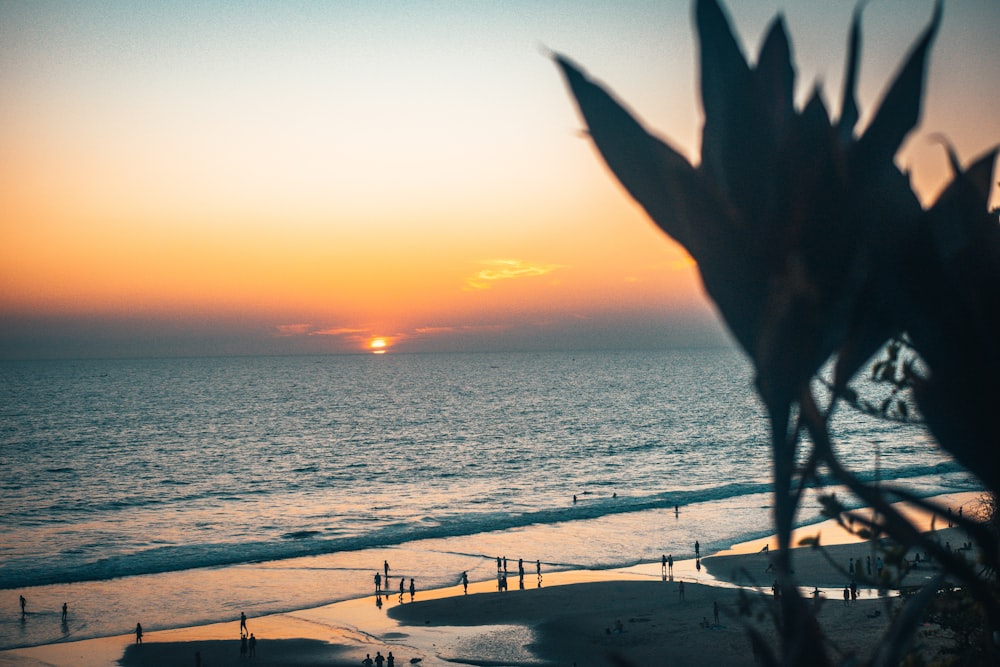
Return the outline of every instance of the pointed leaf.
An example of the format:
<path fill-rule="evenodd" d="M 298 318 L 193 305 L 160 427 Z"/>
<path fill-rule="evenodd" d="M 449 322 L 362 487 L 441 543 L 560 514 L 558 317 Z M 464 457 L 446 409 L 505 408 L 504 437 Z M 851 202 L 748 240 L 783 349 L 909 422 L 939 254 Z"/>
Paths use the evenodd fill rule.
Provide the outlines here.
<path fill-rule="evenodd" d="M 918 122 L 920 115 L 927 56 L 940 23 L 942 8 L 938 0 L 932 20 L 889 89 L 870 125 L 859 142 L 860 153 L 858 161 L 875 165 L 890 163 L 905 138 Z"/>
<path fill-rule="evenodd" d="M 859 112 L 856 100 L 856 87 L 858 63 L 858 58 L 860 47 L 860 21 L 863 4 L 860 4 L 855 10 L 853 17 L 848 46 L 848 58 L 845 67 L 844 84 L 842 94 L 842 106 L 838 122 L 838 133 L 841 143 L 845 145 L 853 138 L 853 131 L 859 117 Z"/>
<path fill-rule="evenodd" d="M 719 195 L 707 192 L 700 176 L 684 157 L 661 140 L 649 134 L 630 112 L 619 103 L 600 85 L 591 80 L 581 69 L 566 57 L 556 54 L 555 58 L 574 96 L 594 143 L 611 170 L 634 199 L 643 206 L 656 224 L 686 248 L 700 262 L 706 261 L 705 250 L 710 239 L 726 232 L 719 228 L 724 225 L 729 216 L 720 212 Z"/>
<path fill-rule="evenodd" d="M 775 130 L 782 127 L 794 113 L 794 93 L 795 71 L 791 61 L 791 48 L 782 16 L 778 16 L 772 23 L 767 33 L 759 55 L 756 70 L 756 80 L 758 96 L 762 103 L 766 105 L 769 117 Z"/>
<path fill-rule="evenodd" d="M 695 18 L 699 37 L 701 66 L 701 92 L 705 121 L 702 144 L 702 165 L 710 177 L 728 192 L 733 188 L 736 178 L 729 175 L 729 171 L 745 161 L 738 156 L 746 148 L 744 126 L 747 103 L 750 99 L 750 70 L 743 53 L 731 29 L 728 18 L 715 0 L 700 0 L 696 3 Z"/>

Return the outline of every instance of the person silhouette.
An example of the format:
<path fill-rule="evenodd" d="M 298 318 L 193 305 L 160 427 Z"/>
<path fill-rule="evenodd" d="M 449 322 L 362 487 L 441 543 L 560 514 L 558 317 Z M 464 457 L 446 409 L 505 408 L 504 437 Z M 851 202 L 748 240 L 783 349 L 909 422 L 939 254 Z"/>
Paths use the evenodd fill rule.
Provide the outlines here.
<path fill-rule="evenodd" d="M 20 594 L 19 599 L 22 619 L 25 616 L 26 612 L 26 600 L 24 596 Z"/>
<path fill-rule="evenodd" d="M 399 591 L 399 601 L 402 602 L 403 600 L 404 591 L 405 587 L 405 578 L 401 578 L 400 580 Z"/>
<path fill-rule="evenodd" d="M 412 577 L 410 580 L 409 589 L 410 597 L 411 601 L 413 601 L 415 594 L 415 585 L 414 580 Z"/>
<path fill-rule="evenodd" d="M 384 567 L 384 579 L 388 587 L 389 584 L 389 573 L 390 567 L 387 561 L 388 560 L 384 560 L 383 569 Z"/>
<path fill-rule="evenodd" d="M 381 574 L 377 571 L 374 576 L 375 589 L 377 593 L 381 590 Z"/>
<path fill-rule="evenodd" d="M 246 620 L 246 616 L 244 612 L 241 612 L 240 621 L 240 634 L 242 635 L 247 632 Z"/>
<path fill-rule="evenodd" d="M 678 587 L 678 592 L 679 600 L 684 602 L 685 598 L 684 582 L 680 580 Z"/>
<path fill-rule="evenodd" d="M 62 610 L 61 621 L 66 622 L 68 614 L 68 607 L 67 603 L 64 602 L 63 607 L 62 605 Z"/>
<path fill-rule="evenodd" d="M 137 623 L 135 630 L 136 644 L 141 644 L 143 637 L 143 630 L 141 624 Z"/>
<path fill-rule="evenodd" d="M 389 651 L 386 657 L 386 663 L 387 667 L 394 667 L 394 661 L 395 659 L 392 652 L 390 651 Z"/>
<path fill-rule="evenodd" d="M 362 660 L 362 664 L 366 667 L 371 667 L 374 663 L 370 656 L 370 654 L 366 654 L 366 659 Z"/>
<path fill-rule="evenodd" d="M 385 659 L 378 650 L 376 656 L 374 659 L 376 667 L 383 667 Z"/>
<path fill-rule="evenodd" d="M 240 653 L 241 657 L 246 657 L 248 650 L 248 640 L 247 635 L 241 633 L 240 649 Z"/>
<path fill-rule="evenodd" d="M 667 558 L 668 574 L 672 579 L 673 576 L 673 566 L 674 562 L 671 553 Z"/>
<path fill-rule="evenodd" d="M 254 635 L 251 632 L 248 643 L 249 647 L 249 657 L 255 657 L 256 651 L 256 645 L 257 641 Z"/>
<path fill-rule="evenodd" d="M 696 539 L 695 545 L 695 549 L 696 557 L 700 557 L 700 544 Z"/>
<path fill-rule="evenodd" d="M 461 576 L 463 585 L 464 593 L 467 594 L 468 584 L 468 576 L 467 571 L 463 571 Z"/>

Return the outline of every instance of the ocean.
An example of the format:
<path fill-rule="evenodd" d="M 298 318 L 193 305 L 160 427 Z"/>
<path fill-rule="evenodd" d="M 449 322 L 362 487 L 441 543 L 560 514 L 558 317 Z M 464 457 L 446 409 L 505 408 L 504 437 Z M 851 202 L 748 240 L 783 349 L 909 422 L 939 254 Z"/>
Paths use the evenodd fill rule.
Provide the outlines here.
<path fill-rule="evenodd" d="M 374 593 L 373 574 L 389 561 L 391 589 L 413 577 L 419 589 L 455 585 L 465 570 L 473 581 L 495 578 L 497 555 L 545 570 L 621 567 L 660 559 L 661 554 L 692 558 L 696 539 L 704 555 L 772 532 L 768 433 L 747 360 L 735 349 L 653 351 L 264 357 L 1 362 L 0 374 L 0 649 L 128 633 L 139 620 L 148 631 L 312 607 Z M 881 422 L 842 409 L 833 425 L 839 455 L 861 477 L 895 482 L 923 496 L 979 489 L 976 480 L 936 447 L 920 427 Z M 818 520 L 820 506 L 810 497 L 799 516 L 800 525 Z M 28 615 L 21 619 L 18 596 L 26 597 Z M 59 617 L 64 601 L 71 611 L 65 623 Z"/>

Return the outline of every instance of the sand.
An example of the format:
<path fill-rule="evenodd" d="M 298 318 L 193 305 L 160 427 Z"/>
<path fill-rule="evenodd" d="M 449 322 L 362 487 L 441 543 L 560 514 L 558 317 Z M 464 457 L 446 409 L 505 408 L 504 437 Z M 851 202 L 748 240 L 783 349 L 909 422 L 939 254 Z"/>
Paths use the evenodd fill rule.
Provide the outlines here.
<path fill-rule="evenodd" d="M 747 629 L 754 626 L 774 646 L 775 632 L 769 614 L 774 605 L 767 568 L 775 551 L 757 552 L 766 541 L 758 541 L 703 559 L 699 570 L 693 561 L 675 562 L 673 581 L 663 579 L 658 562 L 618 570 L 547 573 L 540 588 L 532 574 L 521 591 L 514 580 L 509 591 L 497 593 L 494 581 L 473 583 L 466 596 L 460 587 L 418 592 L 415 602 L 392 595 L 376 606 L 374 597 L 248 620 L 248 627 L 258 639 L 255 665 L 359 665 L 366 654 L 394 652 L 396 665 L 442 666 L 456 663 L 494 665 L 711 664 L 721 666 L 754 664 Z M 241 658 L 237 620 L 232 622 L 146 633 L 141 647 L 128 635 L 0 652 L 0 666 L 37 667 L 43 665 L 88 667 L 119 664 L 126 667 L 194 665 L 196 652 L 204 666 L 245 665 L 250 658 Z M 797 579 L 806 592 L 819 587 L 818 619 L 842 657 L 872 654 L 899 600 L 862 583 L 858 601 L 846 604 L 842 597 L 850 557 L 859 562 L 877 558 L 870 543 L 854 541 L 822 548 L 797 548 L 794 560 Z M 965 538 L 958 529 L 936 530 L 936 538 L 958 546 Z M 912 570 L 905 583 L 918 584 L 931 576 L 931 568 Z M 977 493 L 941 499 L 950 504 L 970 501 Z M 739 614 L 741 596 L 752 604 L 753 615 Z M 920 641 L 935 641 L 932 627 Z M 825 527 L 822 542 L 836 541 Z M 715 623 L 714 604 L 719 606 L 719 623 Z M 684 600 L 678 593 L 684 580 Z"/>

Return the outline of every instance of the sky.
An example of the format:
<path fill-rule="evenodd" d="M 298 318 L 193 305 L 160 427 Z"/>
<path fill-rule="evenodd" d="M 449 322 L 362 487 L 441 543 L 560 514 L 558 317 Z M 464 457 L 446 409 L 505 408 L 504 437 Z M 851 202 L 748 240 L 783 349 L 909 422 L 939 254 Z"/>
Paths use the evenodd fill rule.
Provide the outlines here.
<path fill-rule="evenodd" d="M 581 131 L 582 123 L 547 49 L 566 54 L 615 91 L 650 127 L 697 163 L 701 122 L 690 1 L 452 2 L 29 2 L 0 0 L 0 359 L 203 355 L 636 348 L 729 344 L 689 255 L 655 228 L 609 174 Z M 923 121 L 896 158 L 928 205 L 948 180 L 946 155 L 932 137 L 945 135 L 966 164 L 1000 141 L 1000 4 L 994 0 L 948 2 L 932 56 Z M 838 0 L 740 0 L 727 8 L 751 61 L 770 20 L 781 10 L 792 37 L 800 102 L 819 82 L 831 109 L 838 108 L 848 30 L 855 3 Z M 859 93 L 863 125 L 934 10 L 931 0 L 871 0 L 865 5 Z"/>

